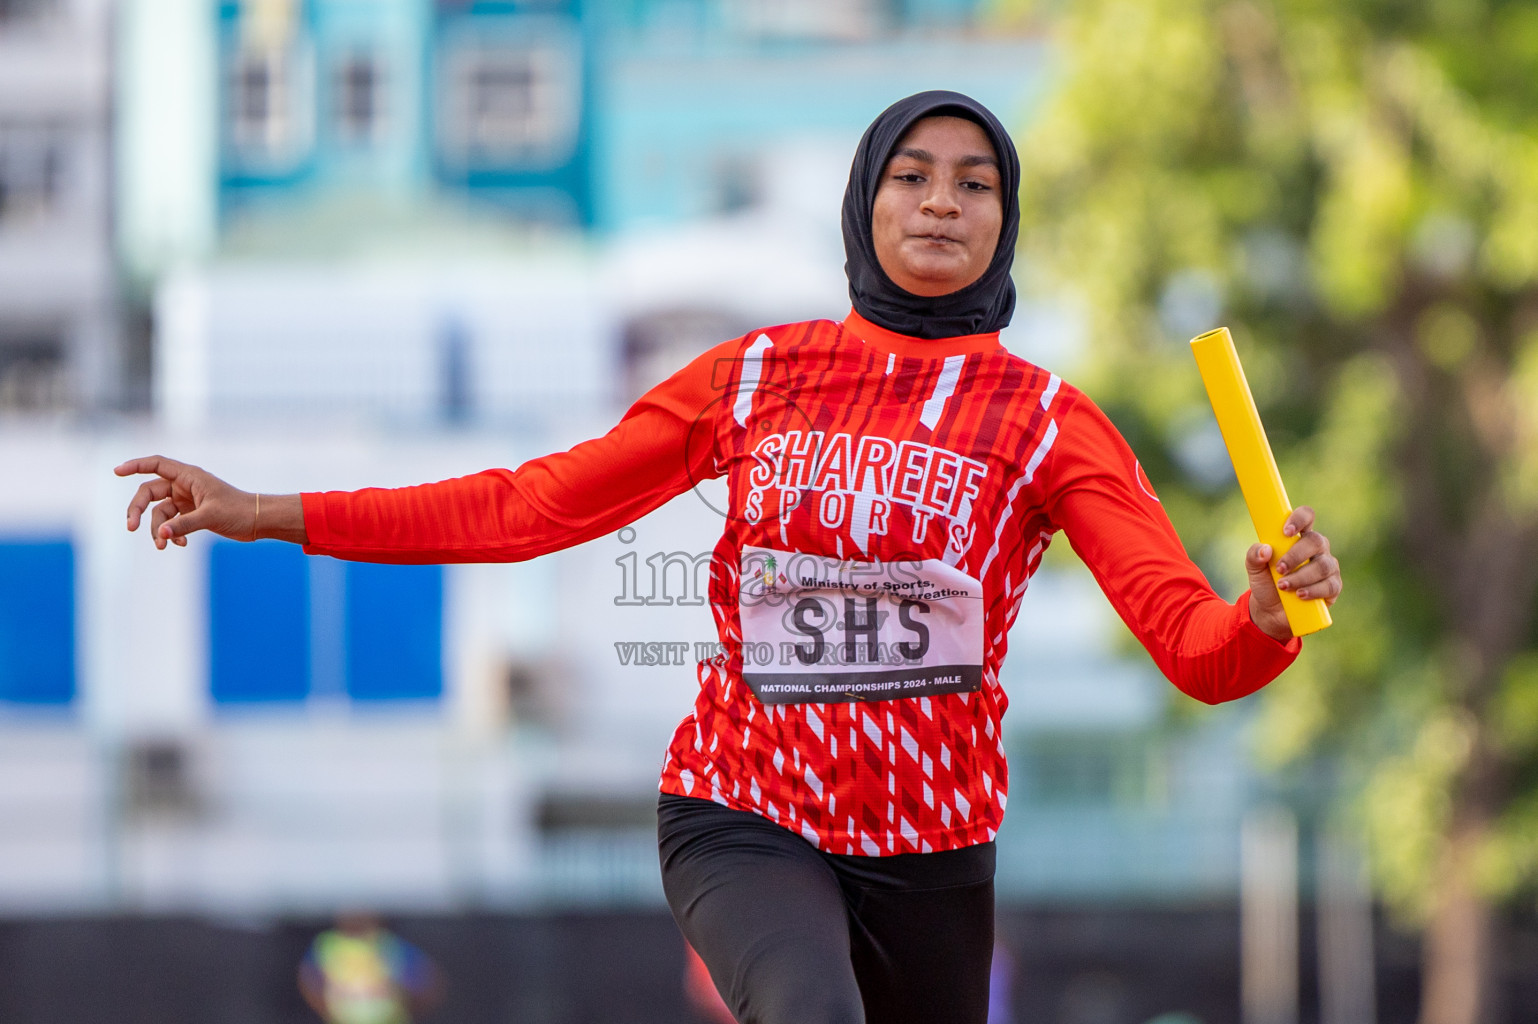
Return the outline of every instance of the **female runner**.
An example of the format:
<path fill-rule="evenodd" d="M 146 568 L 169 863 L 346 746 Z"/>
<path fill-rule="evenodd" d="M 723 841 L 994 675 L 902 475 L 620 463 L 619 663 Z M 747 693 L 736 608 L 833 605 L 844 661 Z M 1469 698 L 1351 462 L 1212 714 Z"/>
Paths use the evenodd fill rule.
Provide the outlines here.
<path fill-rule="evenodd" d="M 1061 529 L 1130 628 L 1177 687 L 1207 703 L 1241 698 L 1274 678 L 1298 654 L 1276 588 L 1333 603 L 1341 588 L 1339 569 L 1307 506 L 1292 512 L 1284 532 L 1298 537 L 1273 584 L 1265 545 L 1247 552 L 1248 590 L 1232 605 L 1217 596 L 1187 556 L 1136 459 L 1110 422 L 1079 390 L 1000 347 L 1015 301 L 1010 275 L 1018 226 L 1018 161 L 1011 139 L 991 112 L 963 94 L 929 91 L 897 102 L 871 124 L 856 151 L 842 212 L 852 310 L 844 319 L 769 327 L 713 348 L 641 398 L 606 436 L 520 466 L 417 487 L 273 496 L 244 493 L 200 469 L 155 456 L 123 463 L 117 474 L 152 473 L 127 508 L 130 531 L 149 507 L 157 548 L 203 528 L 234 539 L 279 538 L 343 559 L 412 563 L 526 559 L 614 532 L 704 478 L 728 477 L 731 510 L 712 560 L 711 603 L 725 655 L 699 664 L 700 696 L 671 741 L 660 786 L 659 841 L 665 891 L 675 917 L 738 1020 L 755 1024 L 890 1024 L 985 1021 L 993 927 L 994 839 L 1005 809 L 1008 781 L 999 725 L 1008 702 L 997 681 L 1009 629 L 1047 543 Z"/>

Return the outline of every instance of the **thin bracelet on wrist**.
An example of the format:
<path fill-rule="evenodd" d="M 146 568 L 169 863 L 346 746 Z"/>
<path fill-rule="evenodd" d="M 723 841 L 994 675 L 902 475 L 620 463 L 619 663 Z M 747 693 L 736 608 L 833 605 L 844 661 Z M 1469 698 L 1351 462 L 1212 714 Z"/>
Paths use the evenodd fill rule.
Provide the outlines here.
<path fill-rule="evenodd" d="M 251 539 L 253 541 L 259 537 L 257 532 L 260 516 L 261 493 L 257 491 L 256 496 L 256 505 L 255 514 L 253 518 L 253 525 Z"/>

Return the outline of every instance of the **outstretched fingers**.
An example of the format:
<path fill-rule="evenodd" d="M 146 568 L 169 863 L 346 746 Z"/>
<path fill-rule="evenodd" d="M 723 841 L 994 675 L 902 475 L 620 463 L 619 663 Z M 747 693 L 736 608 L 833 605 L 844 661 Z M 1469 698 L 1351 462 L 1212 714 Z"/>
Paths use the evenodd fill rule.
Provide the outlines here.
<path fill-rule="evenodd" d="M 155 506 L 151 514 L 151 530 L 152 538 L 157 548 L 163 550 L 168 542 L 175 538 L 176 530 L 166 525 L 178 515 L 179 511 L 172 499 L 168 498 Z"/>
<path fill-rule="evenodd" d="M 115 468 L 117 475 L 152 474 L 151 478 L 140 483 L 127 510 L 128 530 L 136 530 L 148 510 L 153 543 L 162 551 L 169 544 L 186 547 L 188 535 L 201 530 L 209 530 L 223 536 L 241 540 L 253 540 L 254 528 L 246 529 L 255 519 L 257 497 L 240 491 L 202 468 L 159 456 L 127 460 Z"/>
<path fill-rule="evenodd" d="M 173 484 L 162 477 L 142 483 L 136 491 L 127 508 L 127 528 L 131 533 L 138 528 L 144 513 L 152 503 L 164 500 L 170 496 Z"/>
<path fill-rule="evenodd" d="M 158 548 L 163 549 L 167 541 L 183 547 L 187 544 L 187 535 L 207 527 L 207 511 L 202 508 L 179 508 L 173 499 L 168 499 L 156 507 L 152 521 L 154 537 Z"/>
<path fill-rule="evenodd" d="M 126 476 L 149 473 L 158 475 L 168 480 L 173 480 L 191 468 L 187 465 L 166 457 L 156 455 L 128 460 L 114 468 L 114 473 L 119 476 Z"/>
<path fill-rule="evenodd" d="M 172 495 L 176 484 L 190 472 L 193 467 L 159 455 L 128 460 L 114 468 L 114 474 L 124 477 L 139 474 L 154 474 L 156 478 L 141 484 L 127 508 L 127 529 L 134 532 L 139 526 L 144 512 L 154 502 L 168 500 Z M 160 538 L 159 528 L 161 520 L 152 517 L 152 525 L 157 547 L 165 547 Z"/>

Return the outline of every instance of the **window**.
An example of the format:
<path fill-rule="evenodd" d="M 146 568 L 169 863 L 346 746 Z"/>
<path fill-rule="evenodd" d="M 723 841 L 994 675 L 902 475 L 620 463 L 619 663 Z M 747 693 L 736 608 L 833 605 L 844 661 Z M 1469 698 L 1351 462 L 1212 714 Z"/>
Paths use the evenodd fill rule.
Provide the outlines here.
<path fill-rule="evenodd" d="M 338 136 L 347 142 L 368 142 L 377 139 L 382 133 L 387 112 L 384 105 L 386 80 L 381 63 L 369 55 L 353 55 L 342 60 L 337 66 L 333 85 L 335 97 L 335 118 Z"/>
<path fill-rule="evenodd" d="M 210 687 L 216 703 L 236 703 L 302 700 L 310 691 L 310 618 L 307 558 L 298 547 L 273 540 L 244 545 L 231 542 L 215 542 L 209 554 Z"/>
<path fill-rule="evenodd" d="M 0 702 L 33 706 L 70 704 L 75 697 L 74 552 L 69 540 L 0 540 Z"/>
<path fill-rule="evenodd" d="M 44 333 L 25 333 L 10 335 L 0 328 L 0 413 L 44 413 L 67 409 L 71 403 L 68 370 L 61 339 Z"/>
<path fill-rule="evenodd" d="M 550 42 L 500 45 L 481 43 L 448 47 L 442 66 L 439 90 L 439 142 L 441 155 L 448 164 L 462 168 L 505 167 L 532 169 L 555 167 L 569 159 L 575 149 L 580 113 L 580 65 L 577 48 Z"/>
<path fill-rule="evenodd" d="M 625 391 L 622 397 L 627 404 L 723 339 L 738 336 L 753 325 L 744 323 L 736 316 L 723 310 L 693 307 L 681 307 L 659 310 L 633 318 L 624 324 L 621 345 Z"/>
<path fill-rule="evenodd" d="M 311 77 L 308 72 L 308 51 L 296 45 L 249 47 L 234 51 L 227 70 L 227 121 L 229 141 L 244 163 L 281 167 L 299 160 L 308 144 L 311 121 L 309 110 Z"/>
<path fill-rule="evenodd" d="M 216 704 L 251 705 L 300 702 L 313 696 L 348 697 L 357 702 L 436 699 L 442 695 L 442 567 L 346 563 L 304 555 L 298 547 L 273 540 L 246 544 L 220 540 L 210 551 L 210 689 Z"/>
<path fill-rule="evenodd" d="M 280 90 L 281 80 L 276 64 L 275 55 L 269 52 L 243 54 L 237 62 L 233 74 L 233 132 L 237 140 L 245 145 L 266 144 L 272 137 L 282 132 L 281 117 L 283 98 Z"/>
<path fill-rule="evenodd" d="M 60 4 L 59 0 L 0 0 L 0 26 L 12 23 L 41 20 L 59 13 Z"/>
<path fill-rule="evenodd" d="M 433 565 L 384 565 L 349 562 L 346 567 L 346 693 L 355 700 L 433 699 L 442 694 L 441 668 L 442 566 Z"/>
<path fill-rule="evenodd" d="M 0 227 L 15 223 L 39 220 L 50 214 L 58 202 L 64 159 L 64 139 L 61 132 L 51 126 L 13 123 L 0 125 Z"/>

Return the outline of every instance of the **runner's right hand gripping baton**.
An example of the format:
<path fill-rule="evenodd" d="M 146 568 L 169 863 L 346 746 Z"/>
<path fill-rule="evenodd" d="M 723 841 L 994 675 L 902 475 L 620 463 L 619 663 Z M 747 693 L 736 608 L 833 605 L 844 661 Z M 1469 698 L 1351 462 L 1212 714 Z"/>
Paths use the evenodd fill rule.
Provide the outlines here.
<path fill-rule="evenodd" d="M 1277 578 L 1276 563 L 1298 538 L 1285 536 L 1282 531 L 1292 509 L 1228 329 L 1224 327 L 1200 335 L 1190 343 L 1260 543 L 1270 545 L 1274 553 L 1270 566 L 1273 578 Z M 1294 635 L 1303 636 L 1331 626 L 1331 617 L 1324 599 L 1301 600 L 1291 590 L 1279 590 L 1282 606 Z"/>

